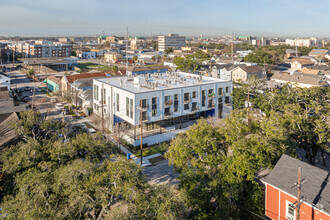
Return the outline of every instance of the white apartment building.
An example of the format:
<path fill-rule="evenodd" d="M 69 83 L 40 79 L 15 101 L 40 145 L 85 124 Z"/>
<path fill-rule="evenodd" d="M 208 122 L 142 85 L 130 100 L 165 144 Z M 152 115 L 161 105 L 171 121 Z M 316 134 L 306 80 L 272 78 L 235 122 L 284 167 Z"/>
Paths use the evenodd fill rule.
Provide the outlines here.
<path fill-rule="evenodd" d="M 292 46 L 297 46 L 314 47 L 321 47 L 323 46 L 323 42 L 322 41 L 317 39 L 318 38 L 312 38 L 308 39 L 286 39 L 285 44 Z"/>
<path fill-rule="evenodd" d="M 222 118 L 229 114 L 232 108 L 231 102 L 232 82 L 228 80 L 217 79 L 183 72 L 166 73 L 158 73 L 133 76 L 94 79 L 93 86 L 93 112 L 100 116 L 102 115 L 102 99 L 103 101 L 103 113 L 105 121 L 105 126 L 115 132 L 118 127 L 125 128 L 123 138 L 135 146 L 139 145 L 141 117 L 142 113 L 143 131 L 143 143 L 154 144 L 170 140 L 175 137 L 176 134 L 184 131 L 198 119 L 202 117 Z"/>
<path fill-rule="evenodd" d="M 179 34 L 168 34 L 168 36 L 158 36 L 158 50 L 163 52 L 168 48 L 172 47 L 174 51 L 175 50 L 180 50 L 181 48 L 186 46 L 186 40 L 184 36 L 179 36 Z"/>

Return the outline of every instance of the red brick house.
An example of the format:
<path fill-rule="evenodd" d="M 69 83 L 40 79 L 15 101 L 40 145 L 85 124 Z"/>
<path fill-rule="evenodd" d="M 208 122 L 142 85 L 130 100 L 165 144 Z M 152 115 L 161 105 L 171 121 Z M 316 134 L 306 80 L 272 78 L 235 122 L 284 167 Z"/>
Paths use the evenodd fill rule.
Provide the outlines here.
<path fill-rule="evenodd" d="M 297 199 L 297 187 L 295 187 L 295 183 L 297 183 L 298 177 L 298 167 L 302 167 L 301 175 L 301 179 L 303 179 L 303 183 L 301 189 L 301 193 L 300 216 L 300 220 L 305 220 L 309 219 L 318 220 L 330 220 L 330 185 L 329 181 L 330 177 L 330 173 L 325 170 L 319 168 L 308 164 L 302 161 L 293 158 L 283 154 L 282 156 L 274 168 L 269 175 L 262 179 L 262 181 L 265 185 L 265 215 L 271 219 L 275 220 L 293 220 L 297 219 Z"/>

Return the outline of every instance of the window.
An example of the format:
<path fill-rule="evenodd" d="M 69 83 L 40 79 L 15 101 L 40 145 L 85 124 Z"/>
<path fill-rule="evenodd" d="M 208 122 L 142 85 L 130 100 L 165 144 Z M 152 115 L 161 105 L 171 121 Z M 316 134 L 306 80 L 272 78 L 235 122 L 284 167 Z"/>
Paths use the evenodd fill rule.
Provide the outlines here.
<path fill-rule="evenodd" d="M 185 103 L 187 104 L 184 104 L 184 110 L 188 110 L 189 108 L 189 103 Z"/>
<path fill-rule="evenodd" d="M 214 106 L 213 99 L 209 99 L 208 102 L 208 108 L 213 108 Z"/>
<path fill-rule="evenodd" d="M 130 111 L 129 106 L 129 99 L 130 98 L 126 97 L 126 116 L 129 117 L 129 109 Z"/>
<path fill-rule="evenodd" d="M 171 96 L 165 96 L 165 105 L 168 105 L 166 106 L 171 105 L 172 105 L 172 103 Z"/>
<path fill-rule="evenodd" d="M 189 101 L 190 99 L 190 94 L 188 93 L 184 93 L 184 101 Z"/>
<path fill-rule="evenodd" d="M 165 114 L 171 113 L 170 112 L 170 107 L 166 107 L 165 110 Z"/>
<path fill-rule="evenodd" d="M 197 93 L 198 92 L 194 91 L 192 93 L 192 98 L 197 98 Z"/>
<path fill-rule="evenodd" d="M 230 104 L 230 98 L 231 97 L 227 96 L 225 98 L 225 104 Z"/>
<path fill-rule="evenodd" d="M 133 118 L 133 99 L 130 99 L 130 118 Z"/>
<path fill-rule="evenodd" d="M 142 111 L 142 121 L 146 121 L 147 119 L 147 112 L 146 111 Z"/>
<path fill-rule="evenodd" d="M 106 98 L 105 100 L 106 94 L 106 90 L 107 89 L 103 88 L 103 95 L 102 100 L 103 98 L 103 103 L 106 104 Z"/>
<path fill-rule="evenodd" d="M 214 94 L 213 93 L 213 89 L 209 89 L 208 91 L 208 95 Z"/>
<path fill-rule="evenodd" d="M 192 105 L 191 109 L 192 111 L 196 111 L 197 109 L 197 102 L 193 102 Z"/>
<path fill-rule="evenodd" d="M 165 103 L 169 101 L 171 97 L 169 96 L 165 96 Z"/>
<path fill-rule="evenodd" d="M 120 94 L 116 93 L 116 109 L 118 113 L 119 111 L 119 95 Z"/>
<path fill-rule="evenodd" d="M 294 220 L 295 218 L 295 208 L 293 204 L 288 201 L 286 201 L 286 218 L 289 220 Z"/>
<path fill-rule="evenodd" d="M 226 93 L 228 94 L 230 91 L 228 85 L 226 88 Z"/>
<path fill-rule="evenodd" d="M 218 88 L 218 96 L 222 96 L 223 94 L 223 88 Z"/>
<path fill-rule="evenodd" d="M 218 97 L 218 118 L 223 118 L 223 101 L 222 103 L 223 100 L 221 96 L 219 99 Z"/>
<path fill-rule="evenodd" d="M 206 90 L 202 90 L 202 106 L 205 106 L 206 104 Z"/>
<path fill-rule="evenodd" d="M 147 108 L 147 100 L 145 99 L 141 99 L 142 101 L 142 108 Z M 141 104 L 140 103 L 140 105 L 141 105 Z"/>
<path fill-rule="evenodd" d="M 94 99 L 98 101 L 98 85 L 94 85 Z"/>
<path fill-rule="evenodd" d="M 157 114 L 157 97 L 153 97 L 152 100 L 152 116 L 156 116 Z"/>
<path fill-rule="evenodd" d="M 174 101 L 178 101 L 178 94 L 175 94 L 174 97 Z"/>

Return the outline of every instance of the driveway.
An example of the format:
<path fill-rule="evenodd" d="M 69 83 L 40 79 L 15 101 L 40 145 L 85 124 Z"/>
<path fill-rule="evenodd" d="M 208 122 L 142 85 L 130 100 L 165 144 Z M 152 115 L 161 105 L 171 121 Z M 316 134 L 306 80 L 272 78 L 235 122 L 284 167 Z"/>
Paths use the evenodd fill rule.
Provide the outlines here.
<path fill-rule="evenodd" d="M 179 181 L 177 178 L 179 175 L 179 174 L 174 172 L 171 165 L 170 167 L 168 164 L 168 160 L 163 160 L 165 161 L 162 161 L 153 166 L 151 166 L 145 167 L 143 172 L 148 178 L 149 183 L 152 184 L 165 184 L 178 185 Z"/>

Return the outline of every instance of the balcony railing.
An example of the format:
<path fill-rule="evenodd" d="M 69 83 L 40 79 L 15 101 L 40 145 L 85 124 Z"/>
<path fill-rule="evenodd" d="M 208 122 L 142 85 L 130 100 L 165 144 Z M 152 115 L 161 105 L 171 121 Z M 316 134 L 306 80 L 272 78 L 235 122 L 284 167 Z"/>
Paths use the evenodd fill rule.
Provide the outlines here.
<path fill-rule="evenodd" d="M 168 118 L 173 116 L 173 113 L 171 112 L 165 112 L 164 114 L 165 118 Z"/>
<path fill-rule="evenodd" d="M 192 107 L 191 110 L 191 112 L 194 112 L 199 111 L 199 106 L 195 106 L 197 107 Z"/>
<path fill-rule="evenodd" d="M 165 101 L 165 106 L 169 106 L 173 104 L 173 100 L 169 100 Z"/>
<path fill-rule="evenodd" d="M 147 117 L 142 117 L 142 122 L 146 122 L 150 120 L 149 116 L 145 116 Z"/>
<path fill-rule="evenodd" d="M 149 109 L 149 105 L 147 103 L 146 105 L 142 105 L 142 107 L 140 106 L 136 107 L 140 110 L 145 111 Z"/>

